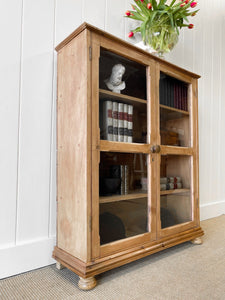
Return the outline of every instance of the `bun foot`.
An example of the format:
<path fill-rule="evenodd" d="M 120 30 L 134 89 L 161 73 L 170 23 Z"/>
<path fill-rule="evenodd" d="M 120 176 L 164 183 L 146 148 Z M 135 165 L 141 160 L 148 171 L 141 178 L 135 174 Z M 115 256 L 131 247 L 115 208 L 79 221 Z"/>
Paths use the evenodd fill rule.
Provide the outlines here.
<path fill-rule="evenodd" d="M 199 237 L 196 238 L 192 240 L 191 239 L 191 243 L 197 245 L 201 245 L 202 243 L 202 239 Z"/>
<path fill-rule="evenodd" d="M 60 262 L 56 262 L 56 268 L 59 270 L 61 270 L 65 268 Z"/>
<path fill-rule="evenodd" d="M 79 277 L 80 279 L 78 283 L 78 287 L 83 290 L 90 290 L 94 288 L 96 286 L 97 282 L 95 278 L 95 277 L 84 278 L 80 277 Z"/>

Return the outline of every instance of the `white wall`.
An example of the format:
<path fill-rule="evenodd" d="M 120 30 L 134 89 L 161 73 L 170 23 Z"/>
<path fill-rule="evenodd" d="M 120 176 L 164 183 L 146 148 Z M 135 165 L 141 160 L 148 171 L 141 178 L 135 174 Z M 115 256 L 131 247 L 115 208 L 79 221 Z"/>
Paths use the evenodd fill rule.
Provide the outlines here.
<path fill-rule="evenodd" d="M 85 21 L 122 38 L 128 40 L 127 35 L 131 25 L 129 21 L 123 17 L 125 11 L 130 8 L 130 0 L 97 0 L 93 1 L 59 0 L 0 0 L 1 7 L 0 16 L 1 53 L 0 58 L 0 87 L 1 92 L 0 109 L 0 134 L 1 138 L 0 155 L 0 278 L 8 276 L 53 263 L 51 254 L 55 240 L 56 207 L 55 202 L 56 193 L 55 180 L 55 109 L 56 87 L 56 55 L 53 48 L 78 26 Z M 225 75 L 225 41 L 223 33 L 225 32 L 225 3 L 221 0 L 212 1 L 206 0 L 199 0 L 200 13 L 192 20 L 196 28 L 192 30 L 184 29 L 180 36 L 180 42 L 167 59 L 202 76 L 199 82 L 199 121 L 200 143 L 200 194 L 201 218 L 204 219 L 225 213 L 225 157 L 223 153 L 225 142 L 223 135 L 225 127 L 225 119 L 223 115 L 225 108 L 225 86 L 223 82 Z"/>

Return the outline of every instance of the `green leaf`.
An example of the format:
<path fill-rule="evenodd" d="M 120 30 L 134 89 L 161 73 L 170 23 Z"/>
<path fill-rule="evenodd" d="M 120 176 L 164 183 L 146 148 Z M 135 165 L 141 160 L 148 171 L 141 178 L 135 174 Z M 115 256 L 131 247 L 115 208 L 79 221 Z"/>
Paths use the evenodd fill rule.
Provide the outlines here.
<path fill-rule="evenodd" d="M 152 5 L 154 10 L 157 9 L 157 1 L 155 0 L 151 0 Z"/>
<path fill-rule="evenodd" d="M 173 0 L 170 5 L 171 8 L 173 5 L 176 1 L 177 0 Z"/>
<path fill-rule="evenodd" d="M 158 7 L 163 6 L 165 5 L 163 4 L 165 4 L 167 0 L 160 0 Z"/>
<path fill-rule="evenodd" d="M 173 17 L 171 13 L 168 13 L 168 17 L 169 16 L 172 28 L 174 28 L 174 22 Z"/>
<path fill-rule="evenodd" d="M 140 9 L 142 14 L 144 14 L 146 17 L 150 15 L 151 14 L 151 10 L 147 9 L 147 7 L 145 3 L 144 2 L 142 3 L 141 1 L 137 1 L 136 3 Z"/>
<path fill-rule="evenodd" d="M 149 23 L 152 24 L 153 21 L 158 12 L 157 11 L 153 11 L 150 17 Z"/>

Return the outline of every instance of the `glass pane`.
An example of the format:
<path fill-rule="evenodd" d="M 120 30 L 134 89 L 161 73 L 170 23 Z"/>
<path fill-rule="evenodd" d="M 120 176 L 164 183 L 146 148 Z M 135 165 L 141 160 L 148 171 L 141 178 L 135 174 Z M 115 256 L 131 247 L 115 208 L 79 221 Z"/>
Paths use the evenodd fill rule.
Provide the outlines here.
<path fill-rule="evenodd" d="M 161 144 L 166 145 L 188 147 L 190 146 L 189 112 L 188 93 L 188 85 L 185 83 L 169 76 L 161 72 L 160 75 L 160 126 Z"/>
<path fill-rule="evenodd" d="M 119 93 L 142 99 L 147 99 L 146 88 L 146 68 L 145 66 L 114 53 L 101 48 L 100 52 L 99 67 L 99 88 L 113 92 Z"/>
<path fill-rule="evenodd" d="M 183 223 L 187 222 L 192 220 L 192 210 L 191 187 L 191 156 L 167 155 L 161 156 L 160 181 L 160 192 L 161 196 L 160 199 L 161 227 L 164 228 Z"/>
<path fill-rule="evenodd" d="M 100 133 L 101 139 L 112 141 L 135 143 L 146 143 L 147 129 L 147 121 L 146 80 L 146 66 L 142 65 L 111 52 L 101 49 L 99 64 L 99 89 L 99 115 Z"/>
<path fill-rule="evenodd" d="M 100 186 L 99 185 L 100 196 L 99 200 L 100 204 L 100 236 L 101 244 L 107 243 L 140 234 L 148 231 L 148 217 L 147 184 L 147 155 L 142 154 L 105 152 L 101 152 L 99 172 L 100 176 L 99 180 Z"/>

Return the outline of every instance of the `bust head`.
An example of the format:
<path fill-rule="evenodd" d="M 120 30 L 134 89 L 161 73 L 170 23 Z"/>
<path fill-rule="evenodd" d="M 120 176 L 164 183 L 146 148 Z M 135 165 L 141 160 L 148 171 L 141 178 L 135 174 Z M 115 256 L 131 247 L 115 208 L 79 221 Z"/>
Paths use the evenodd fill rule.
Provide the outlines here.
<path fill-rule="evenodd" d="M 126 82 L 122 81 L 123 74 L 125 73 L 125 67 L 121 64 L 117 64 L 113 66 L 111 74 L 109 78 L 105 80 L 105 82 L 108 88 L 114 92 L 120 93 L 120 90 L 123 90 L 125 87 L 125 83 Z"/>
<path fill-rule="evenodd" d="M 124 66 L 120 64 L 117 64 L 113 66 L 111 75 L 109 81 L 110 79 L 111 84 L 115 86 L 117 86 L 121 84 L 122 82 L 122 77 L 125 72 L 125 68 Z"/>

